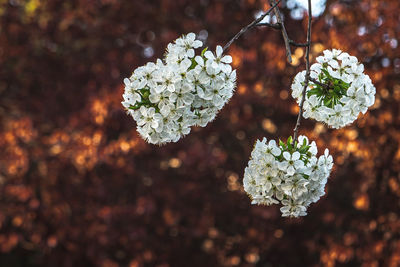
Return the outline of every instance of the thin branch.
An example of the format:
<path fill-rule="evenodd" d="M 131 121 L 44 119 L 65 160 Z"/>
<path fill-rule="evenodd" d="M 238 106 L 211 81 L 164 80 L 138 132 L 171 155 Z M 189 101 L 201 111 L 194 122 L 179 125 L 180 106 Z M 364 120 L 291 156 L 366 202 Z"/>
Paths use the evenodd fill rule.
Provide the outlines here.
<path fill-rule="evenodd" d="M 254 26 L 266 26 L 277 30 L 281 30 L 282 28 L 280 23 L 276 23 L 272 24 L 273 23 L 258 23 L 258 24 Z M 308 45 L 308 43 L 298 43 L 290 39 L 288 39 L 289 41 L 289 45 L 297 47 L 307 47 Z"/>
<path fill-rule="evenodd" d="M 310 81 L 322 87 L 326 90 L 333 89 L 332 87 L 326 84 L 324 84 L 313 78 L 309 77 L 309 81 Z"/>
<path fill-rule="evenodd" d="M 274 29 L 280 30 L 282 28 L 280 23 L 273 23 L 275 24 L 267 23 L 259 23 L 256 25 L 254 26 L 265 26 L 270 27 Z"/>
<path fill-rule="evenodd" d="M 278 0 L 277 2 L 270 6 L 272 7 L 269 9 L 262 15 L 246 26 L 239 31 L 228 43 L 224 46 L 223 51 L 224 52 L 230 47 L 232 43 L 238 39 L 239 37 L 250 29 L 257 25 L 259 22 L 263 20 L 265 16 L 266 16 L 279 4 L 281 0 Z"/>
<path fill-rule="evenodd" d="M 306 47 L 310 44 L 306 43 L 297 43 L 292 40 L 289 40 L 289 44 L 296 47 Z"/>
<path fill-rule="evenodd" d="M 281 28 L 281 30 L 285 45 L 286 53 L 287 58 L 289 63 L 293 62 L 292 61 L 290 45 L 289 38 L 280 12 L 278 7 L 274 9 L 274 12 L 277 19 L 278 24 L 280 24 Z M 275 4 L 275 0 L 269 0 L 270 5 L 272 6 Z"/>
<path fill-rule="evenodd" d="M 303 112 L 303 107 L 306 95 L 306 89 L 307 89 L 310 77 L 310 65 L 309 58 L 311 42 L 311 29 L 312 15 L 311 4 L 311 0 L 308 0 L 308 20 L 307 39 L 307 43 L 305 59 L 306 59 L 306 69 L 305 82 L 302 93 L 302 97 L 300 105 L 300 108 L 296 123 L 294 130 L 293 142 L 293 146 L 297 138 L 298 134 L 299 127 L 300 125 Z"/>

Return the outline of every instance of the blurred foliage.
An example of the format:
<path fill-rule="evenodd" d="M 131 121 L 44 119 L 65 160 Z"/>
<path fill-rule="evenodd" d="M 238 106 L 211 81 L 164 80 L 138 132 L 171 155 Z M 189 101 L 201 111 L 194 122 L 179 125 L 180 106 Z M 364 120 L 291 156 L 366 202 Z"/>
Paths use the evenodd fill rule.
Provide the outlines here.
<path fill-rule="evenodd" d="M 353 125 L 340 130 L 333 130 L 311 120 L 304 120 L 300 132 L 317 141 L 319 148 L 328 147 L 334 155 L 335 169 L 328 182 L 327 195 L 309 209 L 309 215 L 300 219 L 281 218 L 278 207 L 252 206 L 241 185 L 242 176 L 255 140 L 261 137 L 286 139 L 292 133 L 298 109 L 289 92 L 292 77 L 304 67 L 303 48 L 293 48 L 293 65 L 286 64 L 284 47 L 279 31 L 266 28 L 253 29 L 230 48 L 238 74 L 238 89 L 233 98 L 213 122 L 205 128 L 197 129 L 178 143 L 159 147 L 146 144 L 138 137 L 133 120 L 126 116 L 120 103 L 123 90 L 122 80 L 138 66 L 163 55 L 166 44 L 183 33 L 196 32 L 211 48 L 224 43 L 252 19 L 255 13 L 268 8 L 267 1 L 245 0 L 158 0 L 119 1 L 115 0 L 0 0 L 0 266 L 264 266 L 399 266 L 400 258 L 400 58 L 399 41 L 400 25 L 398 0 L 327 1 L 324 13 L 313 21 L 312 59 L 326 48 L 340 48 L 362 60 L 377 89 L 377 99 L 373 108 Z M 304 43 L 306 26 L 304 21 L 292 19 L 288 8 L 282 8 L 290 38 Z"/>

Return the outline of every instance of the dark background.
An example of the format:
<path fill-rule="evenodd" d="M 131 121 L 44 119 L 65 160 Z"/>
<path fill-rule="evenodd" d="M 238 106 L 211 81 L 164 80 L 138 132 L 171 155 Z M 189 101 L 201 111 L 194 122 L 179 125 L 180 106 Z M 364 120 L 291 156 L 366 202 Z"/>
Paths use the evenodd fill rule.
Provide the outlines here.
<path fill-rule="evenodd" d="M 334 130 L 312 120 L 304 120 L 300 132 L 317 142 L 320 153 L 326 146 L 334 156 L 335 166 L 327 185 L 327 194 L 309 208 L 307 217 L 297 219 L 282 218 L 278 206 L 252 206 L 242 187 L 243 172 L 256 139 L 265 136 L 269 139 L 286 138 L 292 134 L 298 109 L 290 94 L 290 84 L 295 74 L 304 68 L 303 49 L 292 48 L 294 63 L 286 63 L 284 47 L 280 32 L 269 28 L 252 29 L 229 49 L 239 76 L 236 94 L 214 121 L 204 128 L 194 128 L 188 136 L 178 142 L 159 147 L 147 144 L 138 136 L 133 119 L 125 114 L 121 104 L 124 78 L 139 66 L 163 56 L 166 45 L 183 33 L 193 32 L 207 38 L 206 45 L 214 50 L 217 44 L 224 44 L 243 26 L 252 21 L 256 12 L 268 8 L 267 1 L 246 0 L 228 1 L 194 0 L 132 1 L 100 0 L 0 0 L 0 266 L 254 266 L 400 266 L 400 175 L 400 119 L 399 114 L 400 90 L 399 0 L 327 1 L 323 14 L 313 18 L 312 61 L 326 48 L 339 48 L 360 58 L 377 89 L 375 105 L 352 125 L 340 130 Z M 305 41 L 306 21 L 292 19 L 293 12 L 282 3 L 282 8 L 290 38 L 301 43 Z"/>

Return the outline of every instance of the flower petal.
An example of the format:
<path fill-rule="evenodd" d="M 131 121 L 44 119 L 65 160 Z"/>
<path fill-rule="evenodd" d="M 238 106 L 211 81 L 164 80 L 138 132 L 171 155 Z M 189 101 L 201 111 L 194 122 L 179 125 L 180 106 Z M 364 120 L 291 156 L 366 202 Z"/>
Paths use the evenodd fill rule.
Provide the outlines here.
<path fill-rule="evenodd" d="M 124 83 L 126 86 L 130 86 L 131 85 L 131 81 L 127 78 L 124 79 Z"/>
<path fill-rule="evenodd" d="M 206 51 L 204 54 L 205 57 L 210 60 L 214 60 L 215 58 L 215 57 L 211 51 Z"/>
<path fill-rule="evenodd" d="M 216 50 L 216 55 L 217 57 L 221 57 L 221 56 L 223 52 L 223 48 L 219 45 L 217 45 Z"/>
<path fill-rule="evenodd" d="M 298 161 L 296 160 L 300 159 L 300 153 L 296 151 L 296 153 L 295 151 L 292 155 L 292 160 L 294 161 Z"/>
<path fill-rule="evenodd" d="M 291 158 L 291 156 L 289 152 L 285 151 L 284 153 L 283 151 L 283 156 L 286 160 L 290 160 Z"/>
<path fill-rule="evenodd" d="M 191 41 L 194 41 L 195 37 L 195 34 L 191 32 L 192 33 L 187 34 L 187 39 Z"/>
<path fill-rule="evenodd" d="M 226 56 L 224 56 L 221 60 L 221 62 L 228 64 L 232 63 L 232 57 L 228 55 Z"/>

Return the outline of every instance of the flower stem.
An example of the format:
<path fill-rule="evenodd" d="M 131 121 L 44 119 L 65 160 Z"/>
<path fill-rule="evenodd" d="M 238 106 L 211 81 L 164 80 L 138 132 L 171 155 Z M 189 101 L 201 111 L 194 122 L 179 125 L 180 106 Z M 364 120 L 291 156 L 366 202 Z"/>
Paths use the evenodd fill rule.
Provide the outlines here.
<path fill-rule="evenodd" d="M 300 104 L 300 108 L 296 123 L 294 130 L 293 144 L 293 146 L 296 139 L 297 141 L 298 133 L 299 129 L 303 112 L 303 107 L 306 95 L 306 89 L 307 89 L 310 77 L 310 66 L 309 57 L 311 42 L 311 29 L 312 17 L 311 0 L 308 0 L 308 22 L 307 37 L 306 56 L 305 54 L 306 65 L 306 69 L 305 82 L 302 93 L 302 98 Z"/>
<path fill-rule="evenodd" d="M 237 40 L 240 36 L 255 26 L 261 21 L 279 4 L 281 0 L 278 0 L 277 2 L 272 5 L 270 9 L 269 9 L 262 15 L 256 19 L 246 26 L 241 29 L 223 48 L 223 52 L 224 52 L 230 47 L 233 42 Z"/>

